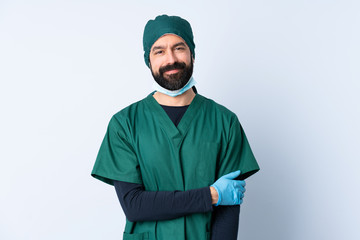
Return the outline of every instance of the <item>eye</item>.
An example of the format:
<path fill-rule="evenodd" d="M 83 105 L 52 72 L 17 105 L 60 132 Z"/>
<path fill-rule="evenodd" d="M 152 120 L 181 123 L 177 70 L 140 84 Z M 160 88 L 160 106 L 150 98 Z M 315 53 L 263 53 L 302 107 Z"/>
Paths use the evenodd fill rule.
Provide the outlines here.
<path fill-rule="evenodd" d="M 163 53 L 163 51 L 162 50 L 158 50 L 154 52 L 154 55 L 159 55 Z"/>
<path fill-rule="evenodd" d="M 181 51 L 185 49 L 184 47 L 176 47 L 175 50 Z"/>

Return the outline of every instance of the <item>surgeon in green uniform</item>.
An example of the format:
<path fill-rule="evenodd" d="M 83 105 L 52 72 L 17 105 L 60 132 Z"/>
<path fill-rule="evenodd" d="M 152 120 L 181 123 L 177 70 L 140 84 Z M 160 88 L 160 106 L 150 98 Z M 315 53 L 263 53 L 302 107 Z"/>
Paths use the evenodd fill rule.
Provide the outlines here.
<path fill-rule="evenodd" d="M 195 45 L 193 39 L 193 34 L 189 23 L 180 17 L 163 15 L 148 22 L 145 27 L 143 40 L 145 61 L 155 79 L 154 86 L 154 91 L 143 99 L 114 114 L 109 123 L 106 134 L 101 146 L 91 176 L 111 185 L 116 181 L 142 185 L 145 191 L 152 192 L 167 192 L 184 193 L 197 189 L 206 188 L 209 195 L 209 200 L 214 207 L 220 205 L 239 205 L 242 201 L 244 191 L 242 181 L 260 169 L 251 150 L 248 141 L 236 115 L 225 107 L 199 94 L 194 86 L 196 83 L 192 75 L 192 69 L 195 58 Z M 127 220 L 122 239 L 181 240 L 200 240 L 211 239 L 212 210 L 205 212 L 188 213 L 175 218 L 165 220 L 133 221 Z M 170 107 L 188 107 L 176 126 L 164 109 Z"/>

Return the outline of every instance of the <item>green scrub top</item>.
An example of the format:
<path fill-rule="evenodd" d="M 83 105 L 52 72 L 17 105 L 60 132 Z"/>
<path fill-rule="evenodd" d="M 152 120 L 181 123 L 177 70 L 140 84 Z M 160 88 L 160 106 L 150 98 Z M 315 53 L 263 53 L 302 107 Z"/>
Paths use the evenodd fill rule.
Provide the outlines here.
<path fill-rule="evenodd" d="M 252 152 L 244 132 L 235 114 L 212 100 L 196 94 L 194 98 L 177 127 L 173 123 L 167 114 L 154 98 L 152 93 L 144 99 L 129 106 L 114 115 L 109 123 L 107 131 L 101 146 L 92 172 L 92 176 L 104 182 L 113 185 L 112 180 L 143 184 L 146 191 L 183 191 L 210 186 L 220 177 L 226 174 L 241 169 L 240 179 L 244 179 L 258 171 L 259 167 Z M 155 240 L 205 240 L 210 239 L 211 225 L 211 212 L 188 215 L 173 220 L 159 221 L 131 222 L 127 220 L 123 237 L 124 240 L 140 240 L 144 239 Z"/>

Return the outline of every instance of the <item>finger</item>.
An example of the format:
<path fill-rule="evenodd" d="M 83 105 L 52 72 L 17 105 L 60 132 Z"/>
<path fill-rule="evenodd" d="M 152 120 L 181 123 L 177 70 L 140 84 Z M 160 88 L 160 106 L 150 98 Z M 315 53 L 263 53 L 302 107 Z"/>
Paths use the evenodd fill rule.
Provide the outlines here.
<path fill-rule="evenodd" d="M 237 199 L 239 205 L 242 199 L 242 191 L 241 193 L 239 190 L 237 198 L 238 197 Z"/>
<path fill-rule="evenodd" d="M 243 199 L 244 197 L 244 193 L 241 193 L 240 199 Z"/>
<path fill-rule="evenodd" d="M 240 191 L 244 193 L 245 191 L 246 193 L 246 188 L 241 185 L 242 186 L 239 186 Z"/>
<path fill-rule="evenodd" d="M 245 185 L 243 181 L 237 181 L 233 180 L 232 183 L 233 181 L 233 185 L 235 188 L 239 188 L 244 189 L 245 187 Z"/>
<path fill-rule="evenodd" d="M 237 191 L 233 193 L 233 203 L 234 205 L 238 205 L 242 203 L 240 202 L 244 201 L 242 200 L 244 196 L 244 195 L 241 191 Z"/>
<path fill-rule="evenodd" d="M 246 189 L 242 187 L 237 187 L 239 188 L 235 188 L 234 191 L 238 192 L 240 194 L 244 194 L 246 191 Z"/>
<path fill-rule="evenodd" d="M 242 171 L 238 170 L 233 172 L 232 172 L 223 176 L 223 178 L 229 179 L 233 179 L 239 176 L 241 172 Z"/>
<path fill-rule="evenodd" d="M 243 180 L 232 180 L 235 181 L 240 185 L 244 187 L 246 186 L 246 182 Z"/>

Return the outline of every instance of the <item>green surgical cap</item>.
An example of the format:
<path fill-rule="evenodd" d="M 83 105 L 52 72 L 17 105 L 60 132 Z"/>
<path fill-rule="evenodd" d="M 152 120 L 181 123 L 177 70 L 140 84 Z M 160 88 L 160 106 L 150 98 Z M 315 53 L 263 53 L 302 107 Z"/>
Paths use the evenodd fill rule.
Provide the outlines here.
<path fill-rule="evenodd" d="M 149 20 L 146 25 L 144 31 L 143 39 L 144 59 L 147 66 L 150 67 L 150 61 L 149 57 L 151 48 L 154 43 L 162 36 L 166 34 L 174 34 L 182 38 L 186 43 L 190 49 L 193 57 L 195 58 L 195 44 L 193 40 L 193 35 L 191 27 L 188 21 L 177 16 L 160 15 L 153 20 Z"/>

